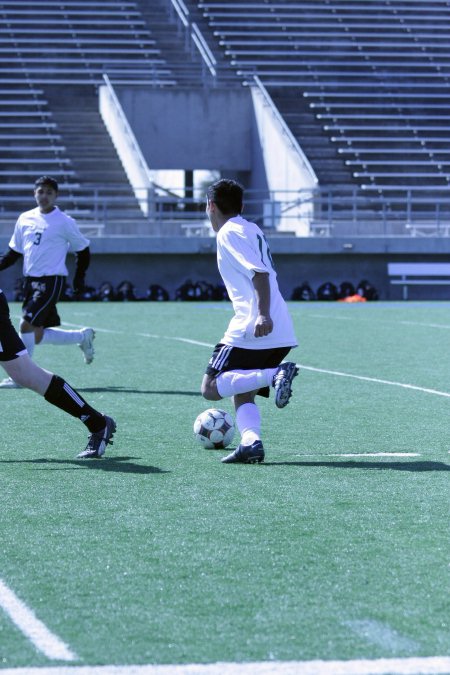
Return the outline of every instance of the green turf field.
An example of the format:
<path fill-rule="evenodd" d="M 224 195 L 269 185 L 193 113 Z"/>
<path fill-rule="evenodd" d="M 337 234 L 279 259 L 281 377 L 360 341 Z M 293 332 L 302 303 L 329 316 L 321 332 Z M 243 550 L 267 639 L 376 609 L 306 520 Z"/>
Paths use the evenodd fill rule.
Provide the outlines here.
<path fill-rule="evenodd" d="M 290 304 L 300 343 L 292 358 L 302 366 L 289 406 L 279 411 L 271 399 L 261 401 L 266 462 L 261 465 L 222 465 L 223 452 L 205 450 L 193 439 L 192 424 L 198 413 L 211 406 L 199 394 L 200 382 L 213 345 L 219 340 L 232 313 L 229 303 L 142 303 L 61 303 L 62 320 L 71 325 L 91 325 L 97 330 L 95 363 L 86 367 L 78 347 L 37 346 L 34 360 L 64 377 L 96 407 L 117 419 L 117 434 L 105 460 L 85 462 L 74 459 L 88 439 L 84 426 L 27 390 L 1 390 L 0 493 L 1 507 L 0 578 L 73 653 L 77 665 L 337 660 L 450 655 L 449 535 L 450 466 L 450 303 Z M 39 651 L 0 609 L 0 668 L 53 665 L 61 663 Z M 11 305 L 16 326 L 20 307 Z M 220 405 L 231 412 L 230 400 Z"/>

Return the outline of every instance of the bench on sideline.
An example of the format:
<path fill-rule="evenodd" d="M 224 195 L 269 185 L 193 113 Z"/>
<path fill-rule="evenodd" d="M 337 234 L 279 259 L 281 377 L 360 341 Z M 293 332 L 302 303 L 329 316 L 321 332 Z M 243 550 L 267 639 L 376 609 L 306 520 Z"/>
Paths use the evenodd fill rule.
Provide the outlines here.
<path fill-rule="evenodd" d="M 408 286 L 413 285 L 450 285 L 450 263 L 432 263 L 410 262 L 402 262 L 398 263 L 388 263 L 388 275 L 390 278 L 390 283 L 394 285 L 401 285 L 403 288 L 403 300 L 408 300 Z"/>

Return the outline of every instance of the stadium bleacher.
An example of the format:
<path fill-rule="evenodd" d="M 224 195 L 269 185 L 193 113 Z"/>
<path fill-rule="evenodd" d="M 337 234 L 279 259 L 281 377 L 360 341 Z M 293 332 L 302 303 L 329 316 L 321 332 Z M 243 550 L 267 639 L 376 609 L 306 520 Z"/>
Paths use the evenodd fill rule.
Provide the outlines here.
<path fill-rule="evenodd" d="M 174 85 L 174 80 L 136 3 L 113 0 L 99 3 L 74 0 L 63 3 L 50 0 L 40 2 L 40 14 L 36 16 L 34 3 L 21 0 L 10 0 L 3 3 L 0 17 L 1 53 L 5 65 L 0 68 L 0 85 L 2 94 L 0 106 L 0 143 L 4 147 L 0 164 L 2 212 L 7 211 L 4 227 L 10 227 L 9 212 L 23 209 L 29 202 L 33 178 L 43 173 L 49 173 L 58 179 L 66 197 L 66 208 L 73 213 L 81 214 L 87 224 L 99 214 L 95 203 L 86 203 L 86 194 L 78 195 L 79 187 L 88 184 L 127 184 L 127 179 L 98 112 L 97 88 L 103 81 L 103 74 L 107 71 L 117 84 L 123 81 L 162 87 Z M 139 218 L 140 211 L 133 203 L 131 190 L 128 185 L 131 218 Z M 85 202 L 80 212 L 79 201 Z"/>
<path fill-rule="evenodd" d="M 443 0 L 349 0 L 284 2 L 276 0 L 221 1 L 209 0 L 110 0 L 97 4 L 92 0 L 42 0 L 38 17 L 32 0 L 4 0 L 0 17 L 1 53 L 4 65 L 0 67 L 0 188 L 4 209 L 19 210 L 29 197 L 31 177 L 46 171 L 59 179 L 67 197 L 67 207 L 83 217 L 87 225 L 99 216 L 98 196 L 89 204 L 84 187 L 102 185 L 108 195 L 114 185 L 121 185 L 122 200 L 131 204 L 125 213 L 114 204 L 108 212 L 117 211 L 125 224 L 142 218 L 120 162 L 98 112 L 97 91 L 106 72 L 112 83 L 158 88 L 219 86 L 240 88 L 257 76 L 269 93 L 313 167 L 322 190 L 360 189 L 366 193 L 400 195 L 406 190 L 443 191 L 450 183 L 448 104 L 450 100 L 450 4 Z M 210 54 L 214 74 L 198 53 L 203 48 Z M 197 34 L 206 38 L 203 46 L 195 43 Z"/>
<path fill-rule="evenodd" d="M 382 2 L 378 0 L 337 0 L 332 3 L 300 2 L 293 3 L 259 0 L 251 2 L 217 2 L 213 0 L 197 2 L 219 44 L 238 73 L 247 78 L 257 75 L 266 87 L 302 145 L 323 184 L 333 184 L 337 158 L 345 158 L 344 165 L 348 170 L 348 181 L 367 189 L 401 186 L 448 186 L 450 170 L 438 152 L 450 133 L 449 119 L 445 112 L 449 94 L 450 38 L 450 8 L 447 2 L 423 2 L 419 0 Z M 312 112 L 316 124 L 303 125 L 308 112 Z M 376 143 L 379 164 L 374 162 L 371 152 Z M 326 154 L 333 156 L 334 161 L 325 164 L 321 161 Z M 416 156 L 418 141 L 423 151 L 421 157 Z M 342 166 L 338 172 L 340 182 L 343 178 Z M 399 150 L 406 152 L 399 160 Z"/>
<path fill-rule="evenodd" d="M 98 87 L 104 83 L 102 76 L 106 73 L 115 86 L 125 85 L 157 87 L 203 86 L 208 73 L 198 50 L 188 49 L 170 1 L 156 0 L 152 3 L 116 0 L 97 3 L 92 0 L 69 0 L 63 3 L 53 0 L 41 0 L 37 16 L 34 3 L 26 0 L 5 0 L 0 17 L 1 53 L 4 65 L 0 65 L 0 86 L 2 93 L 0 108 L 0 143 L 5 147 L 0 164 L 0 227 L 10 228 L 12 213 L 23 209 L 30 201 L 32 177 L 47 172 L 58 178 L 64 195 L 64 206 L 69 212 L 81 215 L 87 226 L 101 214 L 109 221 L 109 232 L 127 231 L 132 223 L 135 232 L 147 228 L 122 166 L 98 111 Z M 239 81 L 228 66 L 226 72 L 233 82 Z M 100 193 L 109 204 L 99 207 Z M 120 193 L 120 205 L 111 197 Z M 121 225 L 111 226 L 113 220 L 120 220 Z"/>

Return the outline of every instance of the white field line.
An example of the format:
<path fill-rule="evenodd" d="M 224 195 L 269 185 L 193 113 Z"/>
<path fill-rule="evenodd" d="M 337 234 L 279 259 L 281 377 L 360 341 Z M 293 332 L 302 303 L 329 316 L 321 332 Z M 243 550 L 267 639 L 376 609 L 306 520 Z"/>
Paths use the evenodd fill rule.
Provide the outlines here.
<path fill-rule="evenodd" d="M 199 346 L 203 346 L 213 348 L 214 346 L 213 344 L 186 338 L 166 336 L 161 336 L 152 334 L 142 333 L 136 333 L 137 336 L 146 337 L 156 339 L 162 339 L 182 342 Z"/>
<path fill-rule="evenodd" d="M 403 320 L 397 321 L 386 319 L 376 319 L 376 320 L 367 318 L 347 316 L 338 316 L 324 315 L 315 313 L 301 315 L 305 318 L 312 318 L 336 321 L 348 321 L 357 322 L 394 324 L 397 325 L 412 326 L 450 330 L 450 324 L 442 324 Z M 124 332 L 107 329 L 95 328 L 97 332 L 124 334 L 122 333 Z M 84 324 L 75 324 L 67 322 L 62 322 L 65 326 L 80 328 L 84 327 Z M 161 339 L 161 336 L 143 334 L 142 332 L 141 336 L 146 336 Z M 11 314 L 12 317 L 20 320 L 22 315 Z"/>
<path fill-rule="evenodd" d="M 363 659 L 343 661 L 278 661 L 243 663 L 186 664 L 174 665 L 110 666 L 57 667 L 1 669 L 1 675 L 448 675 L 450 671 L 450 657 L 416 657 L 367 660 Z"/>
<path fill-rule="evenodd" d="M 450 398 L 450 392 L 444 392 L 437 390 L 422 387 L 405 383 L 358 375 L 344 372 L 318 368 L 304 365 L 299 363 L 298 365 L 301 369 L 319 373 L 349 378 L 381 384 L 419 391 L 425 393 Z M 212 348 L 215 346 L 213 344 L 177 337 L 168 337 L 167 339 L 178 341 L 200 346 L 204 346 Z M 162 336 L 141 333 L 136 335 L 158 339 L 163 339 Z"/>
<path fill-rule="evenodd" d="M 325 315 L 312 313 L 302 315 L 306 318 L 311 318 L 328 320 L 361 322 L 370 323 L 377 323 L 390 324 L 431 328 L 450 330 L 450 324 L 441 324 L 403 320 L 397 321 L 386 319 L 376 319 L 364 318 L 360 316 L 356 317 L 350 316 Z"/>
<path fill-rule="evenodd" d="M 355 379 L 380 384 L 418 391 L 423 393 L 450 398 L 450 392 L 446 392 L 405 383 L 366 376 L 359 375 L 326 369 L 317 368 L 305 365 L 299 363 L 298 365 L 301 369 L 324 374 Z M 136 333 L 135 335 L 152 339 L 177 341 L 199 346 L 214 348 L 214 344 L 199 341 L 180 337 L 163 336 L 149 333 Z M 123 331 L 106 330 L 94 328 L 98 332 L 104 332 L 118 334 L 124 334 Z M 72 324 L 66 323 L 67 326 L 73 326 L 82 327 L 77 324 Z"/>
<path fill-rule="evenodd" d="M 402 388 L 419 391 L 425 393 L 450 398 L 450 392 L 445 392 L 404 383 L 365 376 L 357 375 L 338 371 L 330 370 L 307 366 L 300 364 L 298 364 L 301 369 L 326 374 L 343 377 L 351 378 L 363 381 L 373 382 L 374 383 L 395 386 Z"/>
<path fill-rule="evenodd" d="M 293 456 L 300 457 L 335 457 L 354 458 L 377 457 L 417 457 L 421 456 L 420 453 L 398 452 L 377 452 L 373 453 L 332 453 L 322 454 L 318 453 L 312 454 L 297 454 Z"/>
<path fill-rule="evenodd" d="M 426 323 L 422 322 L 404 321 L 405 320 L 397 322 L 401 325 L 414 326 L 442 329 L 449 330 L 450 330 L 450 325 L 442 324 Z"/>
<path fill-rule="evenodd" d="M 342 622 L 359 637 L 363 637 L 367 642 L 378 646 L 388 653 L 416 653 L 420 651 L 420 647 L 419 643 L 410 638 L 400 634 L 388 625 L 372 619 L 362 619 L 358 620 L 350 620 Z"/>
<path fill-rule="evenodd" d="M 450 657 L 419 657 L 369 660 L 363 659 L 344 661 L 296 661 L 284 662 L 274 661 L 242 664 L 231 663 L 168 665 L 59 667 L 0 669 L 0 675 L 256 675 L 332 675 L 448 675 L 450 671 Z M 350 378 L 409 389 L 450 398 L 450 393 L 397 382 L 306 366 L 298 363 L 301 368 L 314 372 Z M 167 339 L 212 348 L 214 344 L 178 337 L 170 337 L 140 332 L 139 336 L 154 339 Z M 418 453 L 367 453 L 362 456 L 416 456 Z M 49 657 L 75 661 L 77 657 L 58 641 L 67 650 L 70 657 Z M 97 332 L 124 334 L 119 331 L 95 328 Z M 344 456 L 350 457 L 363 455 L 350 453 Z M 65 324 L 80 328 L 79 324 Z M 30 613 L 34 620 L 40 624 L 31 612 Z M 438 328 L 446 326 L 432 325 Z M 18 601 L 28 611 L 26 607 Z"/>
<path fill-rule="evenodd" d="M 43 653 L 48 659 L 67 661 L 77 660 L 78 658 L 59 638 L 49 631 L 45 625 L 34 615 L 33 611 L 26 606 L 0 578 L 0 606 L 10 618 L 20 631 L 32 642 L 36 649 Z"/>

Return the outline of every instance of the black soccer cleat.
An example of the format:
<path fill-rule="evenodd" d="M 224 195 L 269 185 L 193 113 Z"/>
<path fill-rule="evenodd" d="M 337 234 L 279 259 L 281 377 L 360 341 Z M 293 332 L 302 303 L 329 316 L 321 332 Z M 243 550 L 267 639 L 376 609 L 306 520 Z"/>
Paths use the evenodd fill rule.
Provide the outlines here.
<path fill-rule="evenodd" d="M 264 461 L 265 454 L 262 442 L 258 440 L 253 442 L 253 444 L 247 446 L 241 445 L 228 455 L 220 460 L 224 463 L 260 463 Z"/>
<path fill-rule="evenodd" d="M 292 395 L 292 381 L 298 374 L 299 368 L 294 362 L 285 362 L 280 365 L 273 379 L 273 385 L 275 392 L 275 403 L 278 408 L 284 408 L 289 402 L 289 400 Z"/>
<path fill-rule="evenodd" d="M 105 454 L 106 446 L 113 443 L 112 438 L 116 430 L 116 422 L 111 417 L 105 416 L 106 424 L 105 428 L 98 432 L 94 432 L 90 435 L 86 449 L 77 455 L 77 458 L 90 459 L 100 458 Z"/>

